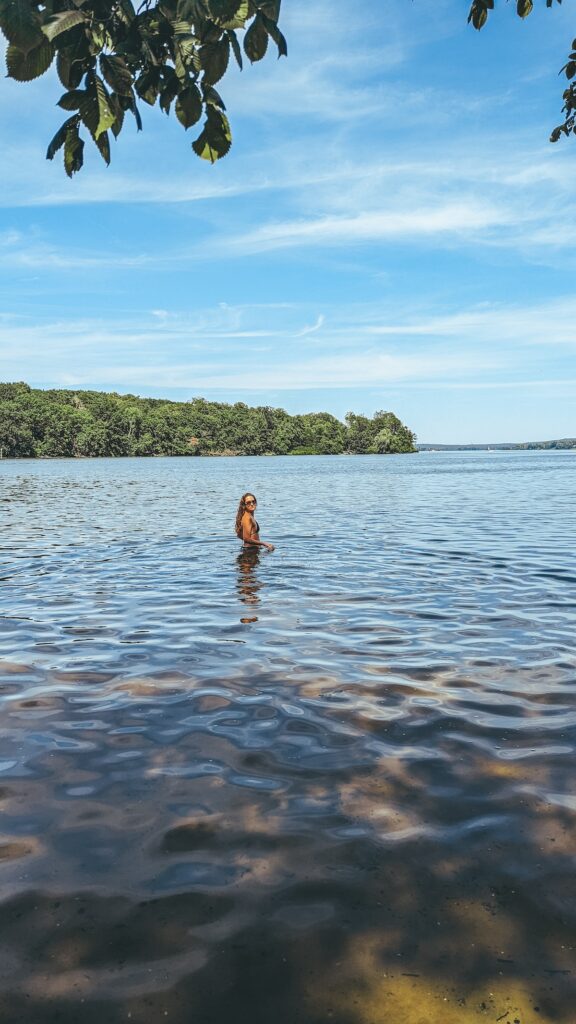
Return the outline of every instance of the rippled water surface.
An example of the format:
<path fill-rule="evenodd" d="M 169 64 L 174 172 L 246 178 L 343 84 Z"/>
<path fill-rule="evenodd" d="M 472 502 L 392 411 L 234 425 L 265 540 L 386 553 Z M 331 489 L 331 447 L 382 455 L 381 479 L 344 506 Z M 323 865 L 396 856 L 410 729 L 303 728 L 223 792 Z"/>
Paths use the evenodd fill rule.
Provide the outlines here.
<path fill-rule="evenodd" d="M 498 452 L 384 457 L 103 460 L 0 463 L 2 602 L 0 613 L 0 881 L 0 1019 L 3 1024 L 152 1024 L 167 1019 L 175 1024 L 461 1024 L 472 1022 L 571 1024 L 576 1020 L 575 730 L 576 452 Z M 262 536 L 278 545 L 273 554 L 242 554 L 232 528 L 238 495 L 255 489 Z"/>

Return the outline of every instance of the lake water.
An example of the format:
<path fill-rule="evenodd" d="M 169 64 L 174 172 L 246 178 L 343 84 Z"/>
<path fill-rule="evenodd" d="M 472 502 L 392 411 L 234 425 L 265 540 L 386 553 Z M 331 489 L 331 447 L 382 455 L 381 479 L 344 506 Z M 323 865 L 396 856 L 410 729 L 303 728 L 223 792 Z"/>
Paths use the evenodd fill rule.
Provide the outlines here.
<path fill-rule="evenodd" d="M 3 817 L 0 841 L 0 1019 L 3 1024 L 158 1024 L 467 1024 L 471 1022 L 574 1024 L 576 919 L 574 740 L 576 736 L 576 452 L 480 452 L 371 457 L 13 461 L 0 463 L 2 594 L 0 622 L 0 794 Z M 238 497 L 247 488 L 256 491 L 262 537 L 278 545 L 273 554 L 243 554 L 232 530 Z"/>

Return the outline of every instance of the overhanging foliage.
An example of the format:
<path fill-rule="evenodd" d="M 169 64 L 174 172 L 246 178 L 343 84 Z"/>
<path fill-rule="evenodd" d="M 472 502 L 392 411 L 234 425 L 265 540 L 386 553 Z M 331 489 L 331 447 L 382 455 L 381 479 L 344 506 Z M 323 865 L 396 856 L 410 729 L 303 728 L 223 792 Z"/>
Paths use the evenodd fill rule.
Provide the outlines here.
<path fill-rule="evenodd" d="M 252 63 L 263 58 L 271 38 L 280 56 L 287 54 L 286 42 L 278 26 L 280 0 L 144 0 L 137 9 L 127 0 L 0 0 L 0 26 L 8 42 L 6 58 L 8 77 L 24 83 L 43 75 L 54 63 L 65 91 L 58 105 L 70 114 L 47 147 L 48 160 L 63 150 L 65 171 L 70 177 L 82 167 L 84 143 L 79 131 L 86 128 L 107 165 L 110 161 L 110 131 L 117 138 L 122 130 L 126 112 L 134 117 L 139 130 L 142 125 L 137 101 L 159 106 L 168 115 L 174 105 L 176 116 L 186 130 L 202 122 L 200 132 L 191 144 L 197 155 L 214 163 L 229 151 L 232 139 L 224 103 L 215 86 L 225 74 L 231 58 L 242 68 L 242 50 Z M 240 46 L 237 30 L 246 30 Z"/>
<path fill-rule="evenodd" d="M 169 114 L 172 108 L 185 130 L 203 123 L 191 146 L 197 155 L 213 163 L 227 154 L 233 141 L 224 102 L 215 87 L 225 74 L 232 58 L 242 68 L 243 54 L 252 62 L 262 60 L 272 39 L 280 56 L 287 53 L 286 41 L 278 26 L 281 0 L 143 0 L 136 10 L 131 0 L 0 0 L 0 27 L 8 42 L 6 58 L 8 77 L 24 83 L 43 75 L 54 63 L 65 91 L 58 104 L 70 114 L 48 144 L 47 159 L 63 151 L 65 171 L 70 177 L 82 167 L 84 143 L 79 131 L 86 128 L 107 165 L 110 161 L 110 131 L 117 138 L 122 130 L 126 113 L 132 114 L 140 131 L 142 124 L 138 106 L 140 100 Z M 576 131 L 576 38 L 562 71 L 569 83 L 563 94 L 563 123 L 554 128 L 549 139 L 553 142 Z M 496 0 L 472 0 L 468 20 L 477 30 L 483 29 Z M 533 0 L 515 0 L 518 17 L 525 18 L 533 11 Z M 544 0 L 548 8 L 563 0 Z M 238 33 L 243 32 L 242 45 Z"/>
<path fill-rule="evenodd" d="M 567 62 L 561 70 L 570 83 L 563 95 L 564 104 L 562 110 L 565 116 L 563 123 L 553 129 L 550 136 L 550 141 L 555 142 L 559 140 L 562 134 L 568 136 L 572 133 L 576 134 L 576 86 L 571 81 L 576 74 L 576 38 L 571 45 L 571 52 Z M 494 0 L 472 0 L 468 20 L 477 30 L 481 30 L 487 22 L 489 11 L 494 10 Z M 534 5 L 532 0 L 516 0 L 516 13 L 522 20 L 532 13 Z M 555 2 L 561 4 L 563 0 L 545 0 L 546 8 L 552 8 Z"/>

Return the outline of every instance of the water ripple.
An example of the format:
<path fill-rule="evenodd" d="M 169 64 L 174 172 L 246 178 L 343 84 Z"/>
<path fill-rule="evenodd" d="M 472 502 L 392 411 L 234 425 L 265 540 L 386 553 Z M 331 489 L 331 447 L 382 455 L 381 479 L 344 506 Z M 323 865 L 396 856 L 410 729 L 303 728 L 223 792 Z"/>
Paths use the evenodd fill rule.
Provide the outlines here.
<path fill-rule="evenodd" d="M 1 1022 L 85 1024 L 200 1020 L 220 1024 L 231 1019 L 311 1024 L 468 1024 L 473 1021 L 570 1024 L 573 1018 L 576 903 L 572 839 L 576 815 L 572 770 L 576 732 L 574 621 L 576 461 L 566 453 L 535 452 L 378 458 L 26 461 L 0 464 L 4 522 L 0 622 L 0 771 L 3 970 L 0 987 Z M 273 557 L 239 552 L 231 531 L 235 499 L 248 485 L 258 492 L 263 530 L 278 544 Z"/>

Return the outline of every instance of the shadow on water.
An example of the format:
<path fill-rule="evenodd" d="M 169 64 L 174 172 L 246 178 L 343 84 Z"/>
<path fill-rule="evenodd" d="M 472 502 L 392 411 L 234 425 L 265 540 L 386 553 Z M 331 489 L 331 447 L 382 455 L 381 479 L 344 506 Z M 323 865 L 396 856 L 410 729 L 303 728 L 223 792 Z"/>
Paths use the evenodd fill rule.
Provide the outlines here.
<path fill-rule="evenodd" d="M 565 737 L 543 744 L 542 733 L 558 708 L 525 702 L 522 737 L 479 716 L 474 727 L 458 712 L 454 694 L 470 680 L 385 677 L 355 690 L 309 676 L 288 686 L 283 678 L 251 678 L 250 684 L 206 687 L 199 680 L 165 676 L 94 683 L 76 708 L 44 682 L 44 695 L 24 701 L 15 691 L 12 712 L 31 728 L 41 753 L 29 759 L 20 778 L 7 778 L 2 793 L 5 820 L 0 1019 L 45 1024 L 133 1020 L 146 1024 L 158 1021 L 259 1024 L 270 1021 L 351 1024 L 460 1024 L 480 1020 L 504 1023 L 573 1022 L 576 883 L 573 868 L 574 797 L 566 792 Z"/>

